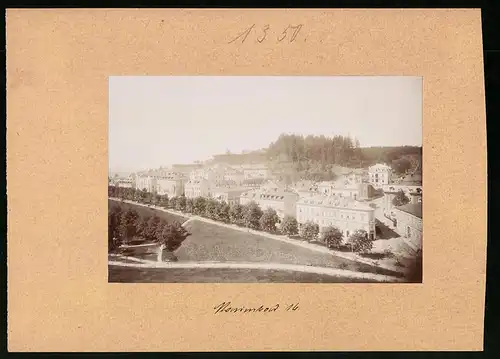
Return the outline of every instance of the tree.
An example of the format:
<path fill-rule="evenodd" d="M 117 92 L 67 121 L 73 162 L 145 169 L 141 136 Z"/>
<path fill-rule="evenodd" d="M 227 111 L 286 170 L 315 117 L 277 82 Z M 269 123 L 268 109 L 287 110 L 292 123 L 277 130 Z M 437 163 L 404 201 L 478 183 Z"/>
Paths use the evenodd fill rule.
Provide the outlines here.
<path fill-rule="evenodd" d="M 243 209 L 243 222 L 246 227 L 253 229 L 258 229 L 260 224 L 259 221 L 263 213 L 262 211 L 256 202 L 252 201 L 245 205 Z"/>
<path fill-rule="evenodd" d="M 327 226 L 329 227 L 325 227 L 322 231 L 322 238 L 323 240 L 326 244 L 328 248 L 338 248 L 342 245 L 342 241 L 343 237 L 342 233 L 338 228 L 331 226 Z"/>
<path fill-rule="evenodd" d="M 225 202 L 223 202 L 219 204 L 218 208 L 217 219 L 222 222 L 227 223 L 230 221 L 229 213 L 230 209 L 230 206 Z"/>
<path fill-rule="evenodd" d="M 316 239 L 319 233 L 319 226 L 318 224 L 311 221 L 308 221 L 301 226 L 300 231 L 300 236 L 305 239 L 309 241 Z"/>
<path fill-rule="evenodd" d="M 348 239 L 348 243 L 350 246 L 352 251 L 359 253 L 364 253 L 370 251 L 373 247 L 373 245 L 372 240 L 370 240 L 365 230 L 356 230 Z"/>
<path fill-rule="evenodd" d="M 194 201 L 194 214 L 198 215 L 202 215 L 205 213 L 206 199 L 202 197 L 196 197 Z"/>
<path fill-rule="evenodd" d="M 149 193 L 148 193 L 146 188 L 143 188 L 141 192 L 140 193 L 140 201 L 144 203 L 145 202 L 146 202 L 148 197 Z"/>
<path fill-rule="evenodd" d="M 177 207 L 177 202 L 178 198 L 174 196 L 175 197 L 170 198 L 169 201 L 169 207 L 173 209 L 176 209 Z"/>
<path fill-rule="evenodd" d="M 395 197 L 393 198 L 392 203 L 394 206 L 399 207 L 397 206 L 402 206 L 410 202 L 410 200 L 405 194 L 403 190 L 399 190 Z"/>
<path fill-rule="evenodd" d="M 409 170 L 412 168 L 412 162 L 407 158 L 400 158 L 392 161 L 392 167 L 397 174 L 404 174 Z"/>
<path fill-rule="evenodd" d="M 186 212 L 189 213 L 193 213 L 194 211 L 194 200 L 191 198 L 186 198 Z"/>
<path fill-rule="evenodd" d="M 185 229 L 179 222 L 173 222 L 175 223 L 165 225 L 162 230 L 160 237 L 160 242 L 164 245 L 166 250 L 171 252 L 178 248 L 183 241 L 190 235 Z"/>
<path fill-rule="evenodd" d="M 157 242 L 162 242 L 163 236 L 163 234 L 162 234 L 165 228 L 165 227 L 169 225 L 168 222 L 162 219 L 161 219 L 159 223 L 157 225 L 155 229 L 154 236 L 154 241 Z"/>
<path fill-rule="evenodd" d="M 158 194 L 153 194 L 152 197 L 152 203 L 155 205 L 160 205 L 160 204 L 162 200 L 162 196 Z"/>
<path fill-rule="evenodd" d="M 186 197 L 183 195 L 179 197 L 177 197 L 176 205 L 176 209 L 183 212 L 186 210 Z"/>
<path fill-rule="evenodd" d="M 121 218 L 121 209 L 118 205 L 113 207 L 108 210 L 108 251 L 112 251 L 114 249 L 119 245 L 120 241 L 120 235 L 119 230 Z"/>
<path fill-rule="evenodd" d="M 204 214 L 206 217 L 214 220 L 217 219 L 217 216 L 219 204 L 216 200 L 212 199 L 208 199 L 206 202 Z"/>
<path fill-rule="evenodd" d="M 168 195 L 162 195 L 160 201 L 159 205 L 164 208 L 168 208 L 169 206 L 169 199 Z"/>
<path fill-rule="evenodd" d="M 147 240 L 151 241 L 155 241 L 156 239 L 155 234 L 157 230 L 159 223 L 160 225 L 161 220 L 158 216 L 154 215 L 153 217 L 148 218 L 147 225 L 146 225 L 142 235 Z"/>
<path fill-rule="evenodd" d="M 280 220 L 275 210 L 271 208 L 267 208 L 263 213 L 260 218 L 259 220 L 260 228 L 261 228 L 266 231 L 271 233 L 276 231 L 276 225 Z"/>
<path fill-rule="evenodd" d="M 280 226 L 280 229 L 282 233 L 288 236 L 297 235 L 298 233 L 298 223 L 295 217 L 291 216 L 285 216 Z"/>
<path fill-rule="evenodd" d="M 235 203 L 230 206 L 229 214 L 230 222 L 238 225 L 242 224 L 243 218 L 243 206 L 238 203 Z"/>
<path fill-rule="evenodd" d="M 142 237 L 145 238 L 146 238 L 146 236 L 148 228 L 148 222 L 150 218 L 149 216 L 144 216 L 146 217 L 141 217 L 137 222 L 137 235 Z"/>
<path fill-rule="evenodd" d="M 137 222 L 139 218 L 138 212 L 132 209 L 128 209 L 126 212 L 122 213 L 120 222 L 119 231 L 120 235 L 124 240 L 129 241 L 137 234 Z"/>

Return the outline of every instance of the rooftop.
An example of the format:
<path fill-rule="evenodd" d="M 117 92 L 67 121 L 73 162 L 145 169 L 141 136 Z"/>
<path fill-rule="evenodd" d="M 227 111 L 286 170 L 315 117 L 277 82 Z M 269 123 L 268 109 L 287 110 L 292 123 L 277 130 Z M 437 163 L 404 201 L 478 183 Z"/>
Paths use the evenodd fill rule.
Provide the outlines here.
<path fill-rule="evenodd" d="M 345 197 L 316 195 L 318 196 L 305 197 L 298 200 L 298 204 L 314 205 L 318 206 L 338 208 L 345 208 L 357 210 L 373 210 L 373 208 L 363 203 Z"/>
<path fill-rule="evenodd" d="M 262 187 L 262 188 L 249 191 L 246 192 L 241 195 L 242 197 L 251 198 L 269 199 L 274 200 L 284 200 L 286 196 L 293 196 L 298 197 L 298 194 L 296 192 L 277 187 Z"/>
<path fill-rule="evenodd" d="M 375 168 L 388 169 L 392 169 L 391 167 L 385 164 L 378 163 L 374 165 L 369 167 L 370 169 Z"/>
<path fill-rule="evenodd" d="M 267 180 L 262 178 L 254 178 L 250 179 L 247 179 L 242 182 L 242 183 L 247 184 L 261 184 L 265 182 L 267 182 Z"/>
<path fill-rule="evenodd" d="M 419 218 L 422 218 L 422 203 L 416 203 L 414 204 L 407 204 L 402 206 L 396 207 L 395 208 L 403 212 L 405 212 L 413 215 Z"/>
<path fill-rule="evenodd" d="M 227 187 L 217 187 L 212 190 L 213 193 L 222 193 L 222 192 L 226 193 L 239 192 L 243 192 L 248 191 L 248 188 L 234 187 L 229 188 Z"/>

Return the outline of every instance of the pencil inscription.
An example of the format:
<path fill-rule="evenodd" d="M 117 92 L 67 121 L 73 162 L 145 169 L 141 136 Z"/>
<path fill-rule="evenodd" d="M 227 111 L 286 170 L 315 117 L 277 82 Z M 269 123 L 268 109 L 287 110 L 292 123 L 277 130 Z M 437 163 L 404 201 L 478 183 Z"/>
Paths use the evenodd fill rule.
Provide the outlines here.
<path fill-rule="evenodd" d="M 303 27 L 303 24 L 293 25 L 289 24 L 284 30 L 279 29 L 274 35 L 271 35 L 273 32 L 274 31 L 268 23 L 261 28 L 257 28 L 255 23 L 250 26 L 229 41 L 228 44 L 237 42 L 244 43 L 247 39 L 251 33 L 255 33 L 255 38 L 258 43 L 262 43 L 267 39 L 269 34 L 272 42 L 272 38 L 273 36 L 278 44 L 286 40 L 290 43 L 294 42 L 297 38 L 300 32 Z"/>

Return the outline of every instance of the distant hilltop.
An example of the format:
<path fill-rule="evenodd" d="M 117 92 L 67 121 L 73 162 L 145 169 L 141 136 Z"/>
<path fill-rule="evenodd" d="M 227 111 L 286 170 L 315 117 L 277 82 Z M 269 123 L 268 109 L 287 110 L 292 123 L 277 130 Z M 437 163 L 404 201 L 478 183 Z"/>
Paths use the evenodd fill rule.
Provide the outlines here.
<path fill-rule="evenodd" d="M 244 151 L 240 153 L 228 153 L 214 155 L 209 164 L 222 163 L 233 165 L 241 165 L 253 163 L 286 163 L 301 164 L 297 167 L 308 167 L 312 164 L 327 164 L 339 167 L 356 168 L 367 167 L 379 163 L 386 163 L 394 166 L 397 172 L 403 173 L 408 170 L 421 167 L 422 155 L 422 146 L 392 146 L 362 147 L 357 139 L 346 136 L 335 136 L 331 137 L 321 136 L 308 136 L 283 134 L 266 148 L 253 151 Z"/>
<path fill-rule="evenodd" d="M 186 173 L 206 166 L 225 165 L 237 167 L 248 165 L 264 165 L 278 178 L 298 178 L 312 180 L 331 180 L 345 172 L 354 169 L 367 168 L 378 163 L 385 163 L 393 168 L 395 175 L 401 176 L 409 174 L 416 175 L 421 175 L 422 161 L 422 146 L 396 146 L 362 147 L 357 139 L 349 136 L 308 136 L 289 134 L 282 134 L 266 148 L 238 153 L 231 153 L 228 149 L 226 153 L 213 155 L 210 160 L 191 163 L 179 163 L 166 167 L 175 172 Z M 130 173 L 124 175 L 122 171 L 118 177 L 127 177 Z M 167 168 L 160 166 L 160 170 Z"/>

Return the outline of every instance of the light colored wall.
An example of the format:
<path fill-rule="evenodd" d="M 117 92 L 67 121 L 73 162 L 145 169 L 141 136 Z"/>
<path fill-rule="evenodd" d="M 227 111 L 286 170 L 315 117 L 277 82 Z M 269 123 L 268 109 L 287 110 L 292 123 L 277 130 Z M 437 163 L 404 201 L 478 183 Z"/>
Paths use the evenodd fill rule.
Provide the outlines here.
<path fill-rule="evenodd" d="M 362 211 L 346 209 L 335 208 L 320 206 L 309 205 L 298 203 L 297 206 L 297 221 L 302 224 L 308 221 L 312 221 L 318 224 L 320 228 L 328 226 L 334 226 L 341 230 L 344 236 L 350 235 L 357 230 L 364 230 L 368 233 L 372 233 L 375 237 L 375 227 L 374 210 Z"/>
<path fill-rule="evenodd" d="M 422 239 L 423 223 L 421 218 L 419 218 L 413 215 L 396 209 L 395 211 L 397 223 L 396 229 L 397 233 L 411 241 L 415 245 L 421 249 Z M 410 236 L 408 236 L 408 228 L 410 228 Z"/>

